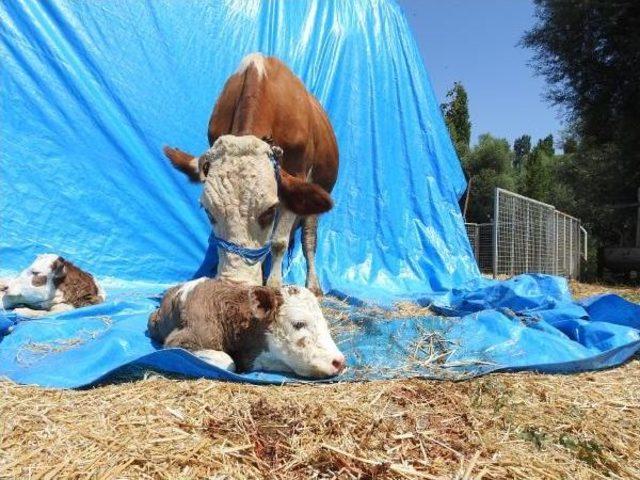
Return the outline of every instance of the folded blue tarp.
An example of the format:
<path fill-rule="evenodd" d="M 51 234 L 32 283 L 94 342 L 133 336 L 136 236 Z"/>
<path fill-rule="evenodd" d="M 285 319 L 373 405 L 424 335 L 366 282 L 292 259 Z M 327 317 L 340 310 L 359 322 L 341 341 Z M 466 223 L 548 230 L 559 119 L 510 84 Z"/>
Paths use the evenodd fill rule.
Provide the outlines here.
<path fill-rule="evenodd" d="M 349 2 L 232 0 L 135 2 L 116 0 L 110 1 L 0 2 L 1 99 L 0 198 L 0 273 L 8 275 L 26 266 L 38 252 L 59 253 L 108 282 L 108 303 L 38 320 L 22 321 L 13 314 L 1 316 L 0 329 L 19 322 L 0 342 L 0 373 L 20 382 L 63 387 L 83 386 L 132 361 L 190 375 L 226 376 L 181 351 L 157 352 L 144 333 L 147 318 L 164 286 L 214 271 L 216 257 L 206 216 L 198 206 L 199 187 L 190 184 L 163 159 L 160 147 L 167 142 L 198 154 L 207 148 L 206 127 L 210 111 L 224 83 L 245 55 L 256 50 L 282 58 L 326 107 L 336 132 L 341 156 L 339 179 L 334 191 L 335 209 L 321 218 L 317 258 L 320 280 L 326 292 L 387 305 L 400 298 L 426 302 L 455 318 L 376 319 L 355 308 L 350 313 L 354 325 L 338 334 L 353 366 L 350 378 L 377 378 L 417 374 L 431 376 L 470 375 L 501 368 L 540 367 L 552 372 L 606 367 L 626 359 L 637 347 L 638 310 L 609 296 L 584 306 L 571 303 L 562 281 L 548 277 L 526 277 L 507 283 L 486 282 L 479 276 L 457 202 L 466 184 L 426 73 L 404 17 L 393 1 L 354 0 Z M 298 244 L 285 270 L 288 283 L 304 282 L 304 260 Z M 234 379 L 281 382 L 279 375 L 252 374 Z M 430 332 L 428 350 L 414 344 Z"/>
<path fill-rule="evenodd" d="M 347 357 L 349 368 L 340 380 L 367 380 L 415 376 L 444 379 L 463 379 L 495 371 L 514 371 L 531 370 L 554 373 L 565 373 L 604 368 L 620 364 L 640 349 L 640 307 L 613 295 L 606 295 L 575 303 L 570 300 L 565 281 L 556 277 L 534 275 L 517 277 L 506 282 L 488 282 L 481 295 L 476 292 L 456 295 L 446 310 L 457 317 L 423 317 L 387 318 L 380 311 L 361 304 L 356 306 L 330 299 L 324 301 L 328 318 L 335 333 L 336 341 Z M 112 299 L 107 303 L 41 319 L 20 321 L 0 344 L 0 374 L 22 383 L 56 387 L 80 387 L 100 382 L 124 367 L 132 365 L 185 375 L 257 383 L 282 383 L 301 380 L 288 375 L 258 372 L 242 375 L 235 375 L 209 366 L 182 349 L 162 350 L 152 343 L 145 333 L 148 315 L 156 305 L 162 288 L 154 285 L 130 284 L 109 288 Z"/>

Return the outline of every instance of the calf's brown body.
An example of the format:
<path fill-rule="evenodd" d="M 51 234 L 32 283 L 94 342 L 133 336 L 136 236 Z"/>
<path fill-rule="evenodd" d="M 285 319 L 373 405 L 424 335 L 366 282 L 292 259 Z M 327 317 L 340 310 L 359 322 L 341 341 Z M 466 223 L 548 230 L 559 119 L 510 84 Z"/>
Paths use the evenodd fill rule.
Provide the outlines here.
<path fill-rule="evenodd" d="M 232 357 L 239 372 L 250 370 L 255 358 L 266 349 L 266 331 L 270 323 L 274 321 L 277 309 L 283 300 L 277 290 L 266 287 L 253 287 L 234 282 L 208 279 L 199 283 L 182 298 L 181 286 L 174 287 L 167 291 L 159 308 L 151 314 L 148 323 L 150 337 L 168 347 L 179 347 L 194 351 L 207 349 L 225 352 Z"/>
<path fill-rule="evenodd" d="M 100 303 L 104 300 L 101 296 L 96 282 L 92 275 L 82 270 L 64 258 L 60 257 L 54 262 L 53 269 L 62 269 L 63 275 L 54 279 L 54 286 L 62 292 L 63 302 L 76 308 Z"/>

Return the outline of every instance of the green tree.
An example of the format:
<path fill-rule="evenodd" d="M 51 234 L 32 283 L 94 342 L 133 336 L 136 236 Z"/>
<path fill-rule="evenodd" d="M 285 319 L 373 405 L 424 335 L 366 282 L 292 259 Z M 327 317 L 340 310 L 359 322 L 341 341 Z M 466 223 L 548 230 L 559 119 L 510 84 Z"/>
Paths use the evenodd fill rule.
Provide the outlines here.
<path fill-rule="evenodd" d="M 447 102 L 441 105 L 445 121 L 448 127 L 453 144 L 460 159 L 466 156 L 469 150 L 471 131 L 471 124 L 469 116 L 468 101 L 468 97 L 466 91 L 460 82 L 455 82 L 453 87 L 447 94 Z"/>
<path fill-rule="evenodd" d="M 569 136 L 563 139 L 563 151 L 565 155 L 573 154 L 577 152 L 578 148 L 578 142 L 574 137 L 570 136 Z"/>
<path fill-rule="evenodd" d="M 513 145 L 514 155 L 514 166 L 518 171 L 523 167 L 526 162 L 527 157 L 531 151 L 531 139 L 530 135 L 523 135 L 515 140 Z"/>
<path fill-rule="evenodd" d="M 540 201 L 546 202 L 550 201 L 549 194 L 553 182 L 553 176 L 552 171 L 553 157 L 549 155 L 548 146 L 543 143 L 540 143 L 531 153 L 525 166 L 524 173 L 522 180 L 521 191 L 522 194 Z"/>
<path fill-rule="evenodd" d="M 553 136 L 551 134 L 544 138 L 545 139 L 540 139 L 536 145 L 536 149 L 541 150 L 545 155 L 552 158 L 555 154 L 554 141 Z"/>
<path fill-rule="evenodd" d="M 625 0 L 572 0 L 535 0 L 537 23 L 523 38 L 523 44 L 534 50 L 533 65 L 549 84 L 548 97 L 554 103 L 563 107 L 573 127 L 571 134 L 578 141 L 569 147 L 572 174 L 566 179 L 575 197 L 576 212 L 603 243 L 630 243 L 634 232 L 633 209 L 615 210 L 611 208 L 612 204 L 633 202 L 640 182 L 640 129 L 637 125 L 640 118 L 640 10 L 640 2 Z"/>
<path fill-rule="evenodd" d="M 463 160 L 463 166 L 470 182 L 469 203 L 467 215 L 467 221 L 481 223 L 489 221 L 493 213 L 494 188 L 499 187 L 515 191 L 516 185 L 513 169 L 513 154 L 510 149 L 509 142 L 505 139 L 498 139 L 488 134 L 480 135 L 478 145 L 471 149 L 469 153 Z"/>

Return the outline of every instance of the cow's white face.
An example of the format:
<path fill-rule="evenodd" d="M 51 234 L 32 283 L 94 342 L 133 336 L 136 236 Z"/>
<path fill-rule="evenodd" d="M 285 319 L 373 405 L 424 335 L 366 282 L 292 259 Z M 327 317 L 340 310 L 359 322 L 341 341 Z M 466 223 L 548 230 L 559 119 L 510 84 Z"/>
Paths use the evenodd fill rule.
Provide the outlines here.
<path fill-rule="evenodd" d="M 50 307 L 58 290 L 54 284 L 55 279 L 64 276 L 64 264 L 59 260 L 60 256 L 53 254 L 42 254 L 37 256 L 34 262 L 16 277 L 4 282 L 0 289 L 0 296 L 2 296 L 2 307 L 11 308 L 22 305 L 37 309 L 46 309 Z"/>
<path fill-rule="evenodd" d="M 204 187 L 200 202 L 206 211 L 216 236 L 240 246 L 254 249 L 262 247 L 268 242 L 273 226 L 276 211 L 279 207 L 278 188 L 273 165 L 270 160 L 271 147 L 265 142 L 253 136 L 238 136 L 227 135 L 219 138 L 210 150 L 198 158 L 198 168 Z M 262 284 L 261 262 L 250 264 L 239 256 L 219 248 L 219 260 L 217 277 L 258 285 Z"/>
<path fill-rule="evenodd" d="M 345 367 L 345 357 L 338 349 L 331 336 L 327 322 L 322 313 L 317 299 L 311 291 L 304 287 L 290 286 L 281 288 L 283 302 L 276 315 L 276 320 L 269 327 L 267 334 L 267 351 L 256 359 L 257 367 L 265 370 L 278 371 L 291 371 L 303 377 L 322 378 L 338 375 Z"/>

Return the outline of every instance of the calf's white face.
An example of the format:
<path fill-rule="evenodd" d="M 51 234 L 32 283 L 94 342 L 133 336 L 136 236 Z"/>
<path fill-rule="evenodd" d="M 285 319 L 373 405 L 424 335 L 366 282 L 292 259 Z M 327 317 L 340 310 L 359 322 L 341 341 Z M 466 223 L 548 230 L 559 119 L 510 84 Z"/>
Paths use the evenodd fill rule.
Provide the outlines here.
<path fill-rule="evenodd" d="M 270 326 L 267 332 L 267 344 L 268 350 L 257 358 L 254 367 L 274 371 L 280 370 L 292 371 L 298 375 L 306 377 L 319 378 L 334 376 L 340 373 L 345 367 L 345 357 L 339 350 L 332 339 L 327 322 L 323 315 L 316 297 L 310 290 L 302 287 L 288 286 L 281 289 L 283 303 L 278 310 L 275 321 Z"/>
<path fill-rule="evenodd" d="M 24 305 L 29 307 L 46 309 L 50 307 L 55 297 L 57 290 L 54 284 L 55 279 L 64 277 L 64 264 L 59 260 L 59 256 L 54 254 L 42 254 L 37 256 L 33 263 L 16 277 L 4 282 L 0 289 L 2 304 L 3 308 L 13 308 L 19 305 Z"/>
<path fill-rule="evenodd" d="M 272 229 L 276 211 L 279 205 L 278 196 L 278 188 L 273 165 L 269 158 L 271 147 L 266 143 L 253 136 L 243 136 L 239 137 L 228 135 L 219 138 L 210 149 L 198 159 L 198 170 L 204 187 L 200 200 L 201 205 L 205 208 L 216 236 L 225 240 L 247 248 L 258 248 L 267 244 Z M 261 263 L 249 264 L 239 256 L 218 248 L 219 258 L 217 277 L 258 285 L 262 284 Z"/>

